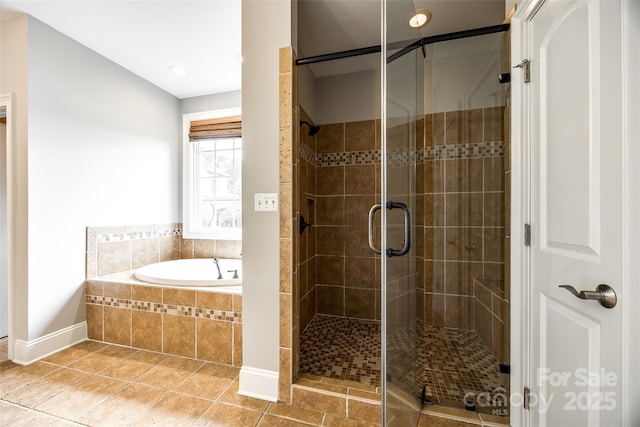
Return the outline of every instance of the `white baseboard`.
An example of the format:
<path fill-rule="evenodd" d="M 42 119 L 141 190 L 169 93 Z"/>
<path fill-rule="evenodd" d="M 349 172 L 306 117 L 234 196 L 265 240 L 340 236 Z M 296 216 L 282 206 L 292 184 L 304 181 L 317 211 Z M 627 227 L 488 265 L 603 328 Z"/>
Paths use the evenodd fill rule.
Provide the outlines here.
<path fill-rule="evenodd" d="M 51 333 L 42 337 L 28 341 L 17 339 L 15 342 L 13 363 L 23 365 L 27 365 L 46 357 L 54 353 L 83 341 L 87 339 L 87 322 L 82 322 Z"/>
<path fill-rule="evenodd" d="M 245 396 L 256 398 L 273 402 L 277 402 L 279 385 L 279 372 L 243 366 L 240 371 L 239 378 L 240 382 L 238 394 Z"/>

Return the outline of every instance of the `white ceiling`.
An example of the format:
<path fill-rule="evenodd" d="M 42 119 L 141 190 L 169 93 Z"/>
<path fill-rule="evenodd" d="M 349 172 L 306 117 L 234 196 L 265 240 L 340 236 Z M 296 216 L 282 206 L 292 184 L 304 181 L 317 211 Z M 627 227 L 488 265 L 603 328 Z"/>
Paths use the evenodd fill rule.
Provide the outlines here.
<path fill-rule="evenodd" d="M 170 0 L 165 1 L 141 0 L 40 1 L 26 0 L 0 0 L 0 19 L 5 20 L 22 13 L 27 13 L 166 91 L 181 99 L 195 96 L 239 90 L 241 86 L 241 0 Z M 185 66 L 190 72 L 180 77 L 169 70 L 169 66 L 175 64 Z"/>
<path fill-rule="evenodd" d="M 21 13 L 29 14 L 159 87 L 180 99 L 241 89 L 241 0 L 0 0 L 0 20 L 9 19 Z M 346 50 L 380 44 L 380 0 L 299 0 L 298 37 L 299 56 L 309 56 Z M 393 2 L 394 7 L 389 10 L 387 27 L 390 41 L 404 40 L 499 24 L 504 20 L 504 0 L 403 0 Z M 371 69 L 380 65 L 376 54 L 362 57 L 311 65 L 312 72 L 319 77 Z M 432 21 L 420 31 L 408 28 L 407 22 L 413 11 L 426 8 L 432 12 Z M 178 76 L 169 70 L 169 66 L 175 64 L 186 66 L 190 72 L 184 76 Z"/>

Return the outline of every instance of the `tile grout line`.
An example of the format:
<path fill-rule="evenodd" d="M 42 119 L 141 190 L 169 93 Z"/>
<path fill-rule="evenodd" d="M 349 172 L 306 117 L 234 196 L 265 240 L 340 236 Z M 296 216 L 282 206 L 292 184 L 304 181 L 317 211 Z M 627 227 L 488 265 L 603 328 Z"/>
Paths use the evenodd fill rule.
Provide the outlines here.
<path fill-rule="evenodd" d="M 34 408 L 31 408 L 14 403 L 6 400 L 0 399 L 1 402 L 10 406 L 24 410 L 28 412 L 38 413 L 47 417 L 71 424 L 77 426 L 86 426 L 86 424 L 79 423 L 75 421 L 66 419 L 62 417 L 56 416 L 56 415 L 41 411 Z"/>

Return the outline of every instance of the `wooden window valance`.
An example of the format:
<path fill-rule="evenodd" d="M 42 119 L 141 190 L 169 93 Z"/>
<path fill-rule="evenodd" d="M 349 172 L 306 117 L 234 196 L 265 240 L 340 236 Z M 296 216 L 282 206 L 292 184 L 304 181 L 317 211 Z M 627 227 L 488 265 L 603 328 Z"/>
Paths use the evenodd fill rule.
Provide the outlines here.
<path fill-rule="evenodd" d="M 193 121 L 190 123 L 189 138 L 191 140 L 225 137 L 241 137 L 241 116 L 234 116 L 236 117 L 231 117 Z"/>

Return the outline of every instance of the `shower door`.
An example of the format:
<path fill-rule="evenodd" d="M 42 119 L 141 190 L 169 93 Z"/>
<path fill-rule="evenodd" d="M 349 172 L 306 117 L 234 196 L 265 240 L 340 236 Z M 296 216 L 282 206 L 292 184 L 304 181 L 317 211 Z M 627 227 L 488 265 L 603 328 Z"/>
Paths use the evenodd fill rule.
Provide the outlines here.
<path fill-rule="evenodd" d="M 383 19 L 384 27 L 382 65 L 383 72 L 382 179 L 381 189 L 382 247 L 382 347 L 383 421 L 385 426 L 417 426 L 421 403 L 418 398 L 420 392 L 416 379 L 417 344 L 416 291 L 416 247 L 415 242 L 416 198 L 416 140 L 424 134 L 417 124 L 423 115 L 423 66 L 422 49 L 410 47 L 412 43 L 420 38 L 420 32 L 409 27 L 408 21 L 415 10 L 412 1 L 383 1 Z"/>

